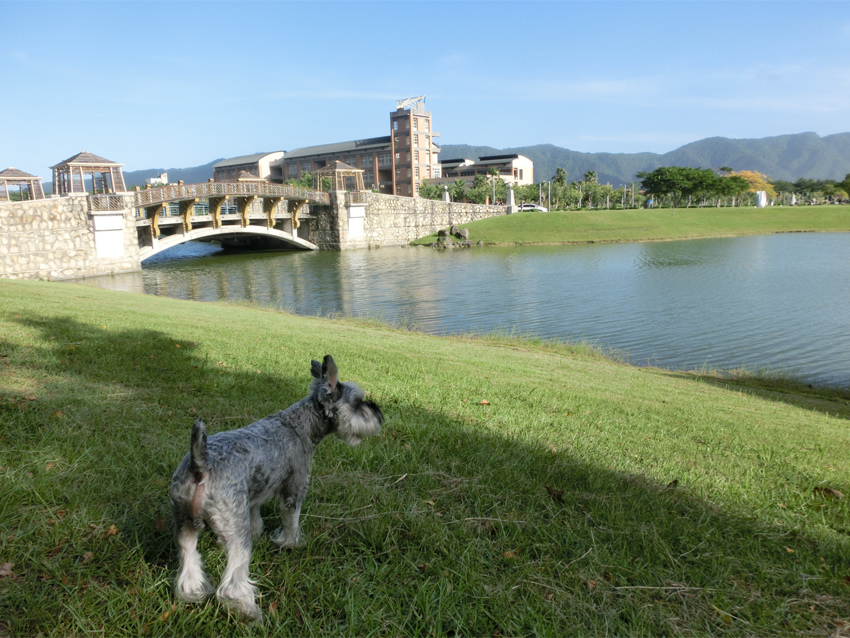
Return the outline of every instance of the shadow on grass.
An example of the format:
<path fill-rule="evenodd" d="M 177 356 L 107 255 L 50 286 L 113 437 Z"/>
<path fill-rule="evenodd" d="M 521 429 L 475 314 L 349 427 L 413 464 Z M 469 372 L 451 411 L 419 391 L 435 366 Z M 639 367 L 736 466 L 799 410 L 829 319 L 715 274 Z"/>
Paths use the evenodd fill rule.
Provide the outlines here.
<path fill-rule="evenodd" d="M 90 633 L 166 635 L 275 634 L 434 635 L 625 634 L 659 635 L 724 633 L 769 634 L 840 631 L 850 612 L 847 525 L 837 537 L 820 538 L 793 531 L 781 521 L 730 514 L 682 488 L 612 471 L 545 445 L 498 435 L 482 417 L 454 416 L 411 401 L 401 380 L 397 391 L 377 398 L 387 418 L 383 435 L 353 450 L 337 442 L 321 445 L 314 463 L 314 480 L 304 509 L 308 546 L 295 552 L 275 552 L 266 536 L 257 543 L 252 566 L 268 619 L 263 627 L 247 627 L 214 604 L 172 607 L 171 581 L 176 568 L 166 500 L 171 473 L 188 448 L 189 429 L 199 413 L 214 431 L 239 427 L 302 398 L 309 382 L 309 361 L 292 362 L 291 378 L 230 368 L 203 355 L 197 346 L 153 330 L 106 330 L 68 318 L 21 317 L 13 320 L 40 331 L 48 349 L 4 342 L 2 356 L 41 382 L 30 399 L 1 389 L 6 494 L 0 503 L 3 561 L 13 563 L 12 576 L 0 577 L 0 607 L 10 635 Z M 220 574 L 223 558 L 208 534 L 202 546 L 212 574 Z M 278 513 L 266 506 L 266 530 L 279 525 Z M 356 357 L 355 345 L 337 357 L 344 379 L 346 357 Z"/>
<path fill-rule="evenodd" d="M 775 401 L 845 419 L 850 419 L 850 388 L 818 387 L 798 380 L 777 376 L 743 373 L 715 374 L 706 374 L 670 371 L 663 374 L 672 378 L 698 381 L 733 391 L 745 393 L 770 401 Z"/>

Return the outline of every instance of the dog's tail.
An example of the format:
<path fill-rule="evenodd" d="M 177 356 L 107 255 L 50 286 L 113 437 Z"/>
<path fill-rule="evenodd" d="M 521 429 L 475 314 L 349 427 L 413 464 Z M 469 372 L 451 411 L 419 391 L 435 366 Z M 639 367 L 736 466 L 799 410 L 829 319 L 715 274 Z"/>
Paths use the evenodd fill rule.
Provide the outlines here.
<path fill-rule="evenodd" d="M 190 449 L 190 469 L 196 481 L 200 483 L 208 471 L 207 435 L 205 423 L 199 418 L 195 422 L 192 431 Z"/>

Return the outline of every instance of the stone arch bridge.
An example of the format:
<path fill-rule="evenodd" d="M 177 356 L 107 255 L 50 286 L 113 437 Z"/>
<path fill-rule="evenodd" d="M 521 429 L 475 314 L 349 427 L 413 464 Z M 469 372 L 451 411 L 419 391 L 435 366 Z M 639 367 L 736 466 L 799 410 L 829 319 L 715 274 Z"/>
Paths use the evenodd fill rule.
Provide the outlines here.
<path fill-rule="evenodd" d="M 188 185 L 180 184 L 142 190 L 102 194 L 70 193 L 30 201 L 0 202 L 0 277 L 55 280 L 140 270 L 142 261 L 165 249 L 193 239 L 210 240 L 237 245 L 250 241 L 253 247 L 289 247 L 312 250 L 334 250 L 405 245 L 415 239 L 453 225 L 462 225 L 478 219 L 514 212 L 512 207 L 439 201 L 374 193 L 367 191 L 318 191 L 245 179 L 240 182 L 216 182 Z"/>
<path fill-rule="evenodd" d="M 320 248 L 310 239 L 309 228 L 302 228 L 301 219 L 312 218 L 312 214 L 301 215 L 304 204 L 328 206 L 332 203 L 328 193 L 286 185 L 271 184 L 262 180 L 245 180 L 234 182 L 212 182 L 187 185 L 180 183 L 131 192 L 136 213 L 135 223 L 139 241 L 139 256 L 142 261 L 162 251 L 190 240 L 214 239 L 224 244 L 243 245 L 249 243 L 258 247 L 273 247 L 288 246 L 299 249 L 316 250 Z M 124 197 L 117 195 L 90 196 L 90 207 L 94 210 L 119 210 L 126 205 Z"/>

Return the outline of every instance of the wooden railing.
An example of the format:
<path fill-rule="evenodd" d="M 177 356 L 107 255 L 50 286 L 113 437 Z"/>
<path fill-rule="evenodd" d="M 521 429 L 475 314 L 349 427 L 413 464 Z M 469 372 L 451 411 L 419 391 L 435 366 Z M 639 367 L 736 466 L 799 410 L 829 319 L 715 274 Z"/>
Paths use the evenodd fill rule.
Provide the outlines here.
<path fill-rule="evenodd" d="M 241 182 L 209 182 L 198 184 L 175 184 L 133 192 L 135 207 L 142 207 L 150 206 L 166 202 L 218 196 L 232 197 L 253 195 L 258 196 L 280 197 L 289 200 L 305 200 L 314 204 L 330 205 L 330 198 L 328 193 L 286 185 L 263 183 Z"/>

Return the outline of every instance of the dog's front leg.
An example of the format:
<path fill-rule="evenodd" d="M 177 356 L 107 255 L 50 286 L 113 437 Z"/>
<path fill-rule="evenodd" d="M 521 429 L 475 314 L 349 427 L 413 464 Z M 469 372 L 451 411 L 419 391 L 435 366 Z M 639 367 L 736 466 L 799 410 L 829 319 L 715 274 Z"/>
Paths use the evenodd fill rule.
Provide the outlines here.
<path fill-rule="evenodd" d="M 252 536 L 254 540 L 258 539 L 261 535 L 264 527 L 260 512 L 260 505 L 255 505 L 250 508 L 251 518 L 251 524 Z"/>
<path fill-rule="evenodd" d="M 303 499 L 303 494 L 299 497 L 295 496 L 280 497 L 280 503 L 282 518 L 282 526 L 276 531 L 272 537 L 272 541 L 281 547 L 296 547 L 303 544 L 303 538 L 300 527 L 300 512 Z"/>

